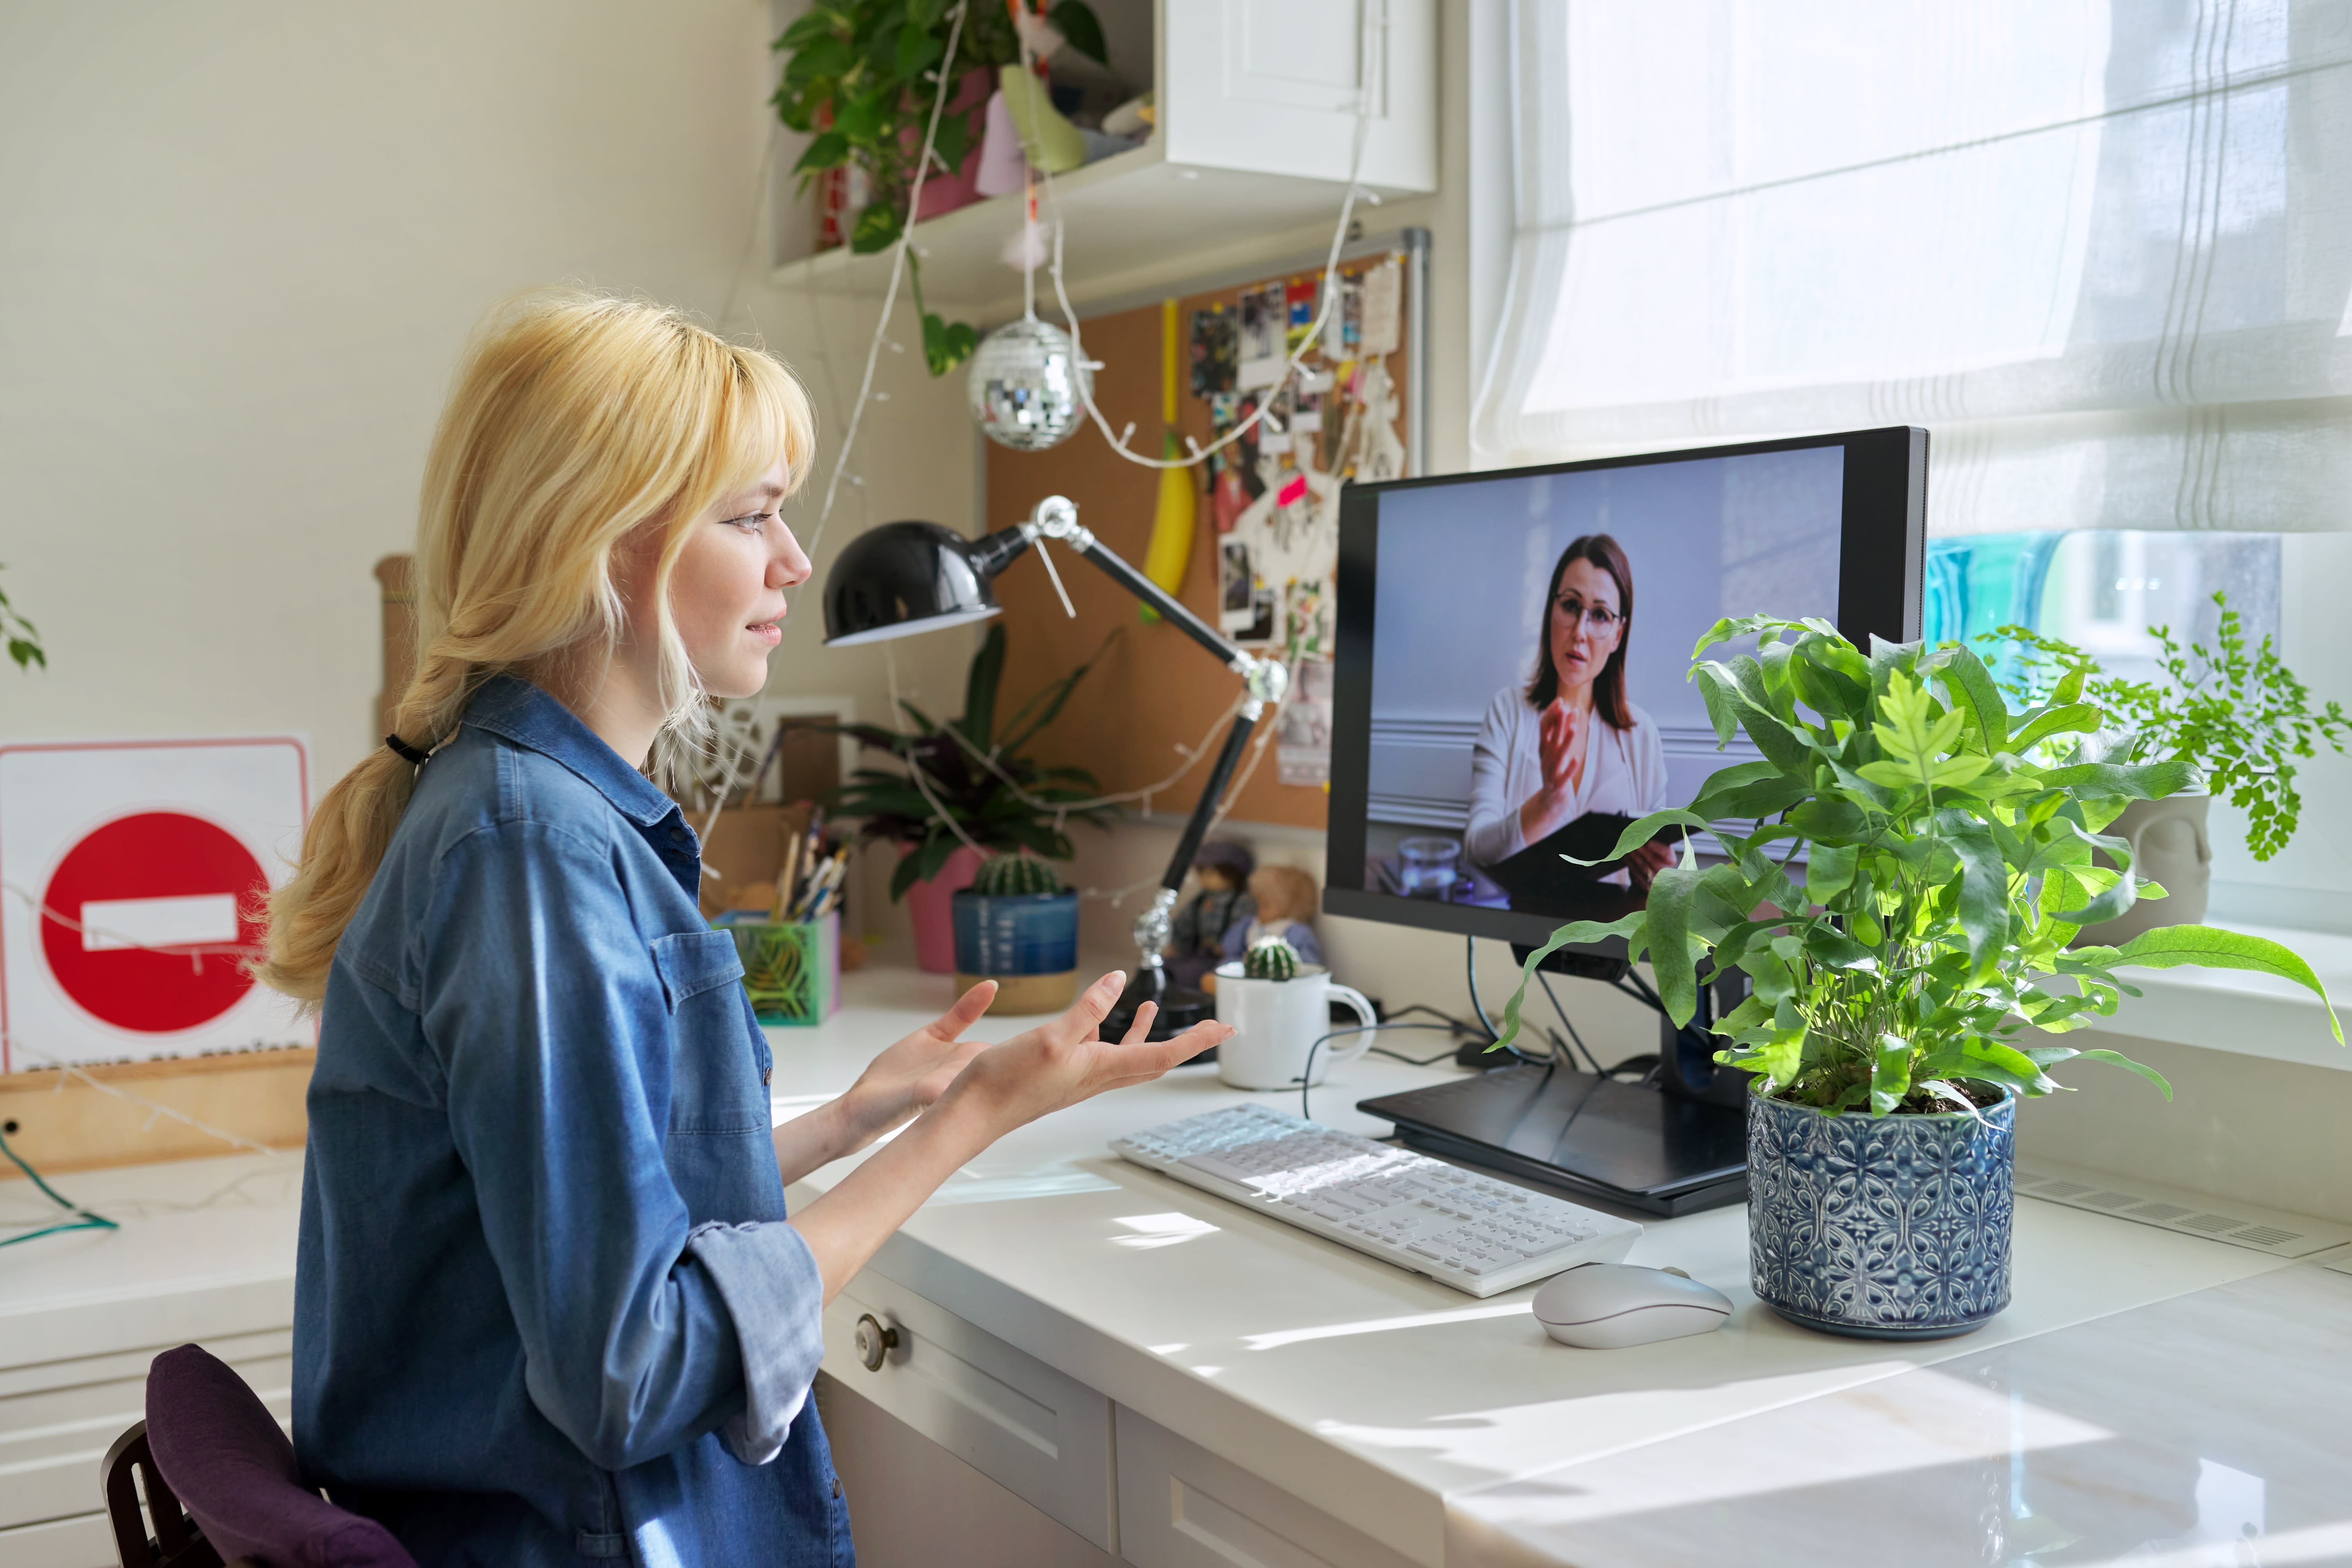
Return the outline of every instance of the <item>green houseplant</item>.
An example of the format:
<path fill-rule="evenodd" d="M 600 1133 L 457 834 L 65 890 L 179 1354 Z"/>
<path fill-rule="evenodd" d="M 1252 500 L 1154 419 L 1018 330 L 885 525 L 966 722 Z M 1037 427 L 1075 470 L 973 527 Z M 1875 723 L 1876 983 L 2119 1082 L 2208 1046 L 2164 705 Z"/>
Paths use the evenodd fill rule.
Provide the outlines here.
<path fill-rule="evenodd" d="M 982 855 L 1027 851 L 1052 860 L 1067 860 L 1076 852 L 1066 828 L 1071 821 L 1108 827 L 1112 810 L 1075 805 L 1099 794 L 1094 776 L 1078 767 L 1042 765 L 1024 753 L 1031 742 L 1054 721 L 1101 652 L 1045 686 L 1000 723 L 995 712 L 1007 647 L 1002 621 L 992 624 L 968 668 L 963 715 L 939 721 L 910 702 L 900 702 L 913 727 L 903 731 L 868 724 L 807 726 L 853 737 L 866 747 L 890 754 L 904 769 L 860 768 L 836 793 L 830 808 L 858 821 L 861 839 L 896 843 L 904 850 L 889 886 L 894 902 L 915 892 L 919 964 L 940 973 L 953 968 L 949 899 L 977 869 Z"/>
<path fill-rule="evenodd" d="M 992 3 L 969 4 L 960 33 L 953 27 L 953 0 L 821 0 L 773 41 L 787 58 L 781 83 L 771 100 L 784 125 L 813 138 L 794 167 L 804 193 L 813 181 L 830 170 L 855 168 L 866 177 L 866 200 L 850 222 L 846 242 L 856 254 L 879 251 L 895 243 L 907 222 L 914 181 L 943 71 L 952 85 L 981 70 L 992 80 L 1002 67 L 1022 58 L 1018 37 L 1005 6 Z M 907 260 L 930 374 L 941 376 L 970 355 L 978 342 L 973 327 L 929 313 L 923 308 L 919 263 L 910 250 Z M 951 102 L 940 118 L 933 146 L 933 178 L 956 176 L 979 147 L 979 113 Z M 1108 63 L 1100 23 L 1083 0 L 1060 0 L 1046 18 L 1074 49 Z"/>
<path fill-rule="evenodd" d="M 1979 639 L 2010 644 L 2022 656 L 2015 689 L 2029 700 L 2081 673 L 2084 691 L 2110 714 L 2117 730 L 2095 739 L 2068 738 L 2072 755 L 2114 761 L 2179 760 L 2198 765 L 2206 787 L 2154 802 L 2135 802 L 2109 828 L 2132 843 L 2140 865 L 2155 873 L 2174 896 L 2168 904 L 2135 910 L 2084 934 L 2084 941 L 2116 942 L 2162 921 L 2200 920 L 2206 909 L 2210 859 L 2206 819 L 2210 797 L 2223 798 L 2247 814 L 2246 844 L 2257 860 L 2268 860 L 2284 847 L 2298 826 L 2301 807 L 2294 761 L 2315 756 L 2315 742 L 2343 752 L 2352 723 L 2336 700 L 2318 707 L 2265 637 L 2250 649 L 2240 616 L 2218 592 L 2211 598 L 2221 614 L 2211 644 L 2177 641 L 2169 626 L 2147 627 L 2162 650 L 2159 679 L 2140 682 L 2107 673 L 2083 649 L 2021 626 L 2003 626 Z"/>
<path fill-rule="evenodd" d="M 2011 1122 L 2017 1100 L 2058 1089 L 2050 1070 L 2075 1059 L 2119 1064 L 2170 1091 L 2158 1073 L 2109 1049 L 2078 1049 L 2053 1038 L 2116 1010 L 2125 965 L 2234 967 L 2280 974 L 2326 996 L 2308 964 L 2279 943 L 2196 924 L 2160 928 L 2119 947 L 2069 948 L 2078 931 L 2162 892 L 2135 874 L 2129 844 L 2103 831 L 2129 801 L 2158 798 L 2200 782 L 2191 763 L 2041 762 L 2042 742 L 2111 730 L 2114 716 L 2084 695 L 2087 675 L 2069 673 L 2042 705 L 2013 714 L 1988 668 L 1963 645 L 1874 644 L 1864 655 L 1825 622 L 1753 617 L 1718 622 L 1695 647 L 1693 674 L 1721 741 L 1743 731 L 1763 757 L 1717 771 L 1686 807 L 1652 814 L 1624 830 L 1616 855 L 1669 827 L 1712 828 L 1729 858 L 1701 866 L 1685 838 L 1680 863 L 1656 875 L 1643 910 L 1610 923 L 1571 922 L 1530 957 L 1497 1046 L 1515 1038 L 1528 977 L 1559 945 L 1617 936 L 1653 964 L 1662 1005 L 1679 1026 L 1694 1016 L 1701 969 L 1745 971 L 1753 994 L 1712 1026 L 1727 1041 L 1717 1060 L 1749 1073 L 1750 1251 L 1758 1296 L 1790 1318 L 1835 1331 L 1902 1338 L 1966 1331 L 2008 1302 Z M 1754 637 L 1756 652 L 1701 660 L 1710 647 Z"/>

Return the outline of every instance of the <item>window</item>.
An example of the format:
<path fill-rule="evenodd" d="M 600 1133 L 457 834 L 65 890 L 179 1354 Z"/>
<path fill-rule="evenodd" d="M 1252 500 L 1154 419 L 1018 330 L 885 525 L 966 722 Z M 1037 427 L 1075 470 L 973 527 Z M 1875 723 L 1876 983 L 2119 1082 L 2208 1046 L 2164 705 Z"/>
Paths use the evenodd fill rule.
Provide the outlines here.
<path fill-rule="evenodd" d="M 1518 0 L 1514 11 L 1517 211 L 1511 287 L 1475 427 L 1484 460 L 1537 460 L 1906 421 L 1933 430 L 1930 528 L 1948 534 L 2087 528 L 2301 531 L 2352 525 L 2352 7 L 2298 0 Z"/>

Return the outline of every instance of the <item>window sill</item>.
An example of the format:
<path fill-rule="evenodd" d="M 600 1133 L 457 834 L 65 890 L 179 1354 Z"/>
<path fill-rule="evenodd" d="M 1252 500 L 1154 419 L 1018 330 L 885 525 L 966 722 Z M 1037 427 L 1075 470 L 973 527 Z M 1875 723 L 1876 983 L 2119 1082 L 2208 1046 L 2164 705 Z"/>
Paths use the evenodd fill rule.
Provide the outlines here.
<path fill-rule="evenodd" d="M 2187 968 L 2155 970 L 2126 968 L 2117 976 L 2144 992 L 2140 997 L 2125 996 L 2113 1017 L 2094 1020 L 2085 1031 L 2120 1034 L 2352 1072 L 2352 1047 L 2337 1045 L 2329 1031 L 2326 1012 L 2315 995 L 2289 980 L 2240 970 Z M 2279 942 L 2307 960 L 2339 1010 L 2352 1004 L 2352 935 L 2228 921 L 2226 928 Z"/>

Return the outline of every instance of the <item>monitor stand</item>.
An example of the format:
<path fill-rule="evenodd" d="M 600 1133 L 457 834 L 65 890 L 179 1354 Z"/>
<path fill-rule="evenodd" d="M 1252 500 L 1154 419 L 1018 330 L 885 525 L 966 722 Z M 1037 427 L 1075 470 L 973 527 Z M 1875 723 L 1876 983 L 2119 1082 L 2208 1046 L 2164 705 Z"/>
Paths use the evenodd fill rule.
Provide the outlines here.
<path fill-rule="evenodd" d="M 1565 1068 L 1522 1063 L 1436 1086 L 1360 1101 L 1357 1110 L 1393 1122 L 1401 1142 L 1423 1152 L 1484 1166 L 1577 1196 L 1594 1197 L 1655 1215 L 1672 1216 L 1742 1201 L 1746 1193 L 1746 1118 L 1744 1106 L 1715 1104 Z"/>

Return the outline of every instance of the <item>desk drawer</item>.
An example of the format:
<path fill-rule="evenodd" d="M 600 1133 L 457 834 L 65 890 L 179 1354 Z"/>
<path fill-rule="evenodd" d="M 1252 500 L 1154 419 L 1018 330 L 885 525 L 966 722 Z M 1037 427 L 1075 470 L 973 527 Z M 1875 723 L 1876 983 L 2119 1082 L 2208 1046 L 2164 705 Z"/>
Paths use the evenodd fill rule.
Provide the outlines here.
<path fill-rule="evenodd" d="M 0 1530 L 103 1510 L 100 1462 L 115 1438 L 143 1415 L 148 1363 L 168 1344 L 134 1351 L 13 1369 L 0 1398 Z M 235 1369 L 283 1424 L 290 1416 L 290 1331 L 281 1330 L 209 1340 L 205 1348 Z"/>
<path fill-rule="evenodd" d="M 1119 1515 L 1122 1557 L 1135 1568 L 1417 1568 L 1416 1564 L 1359 1531 L 1211 1452 L 1122 1406 L 1116 1411 Z"/>
<path fill-rule="evenodd" d="M 1113 1509 L 1110 1404 L 1105 1396 L 945 1310 L 868 1271 L 857 1277 L 824 1311 L 825 1372 L 1105 1552 L 1118 1551 Z M 864 1313 L 898 1331 L 898 1343 L 878 1369 L 867 1370 L 855 1348 L 856 1324 Z"/>

